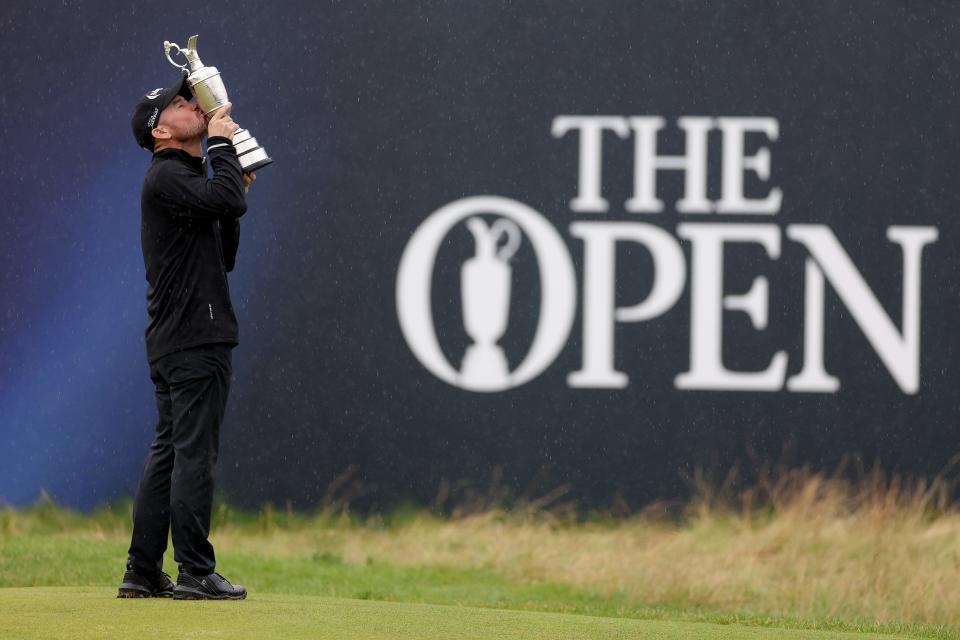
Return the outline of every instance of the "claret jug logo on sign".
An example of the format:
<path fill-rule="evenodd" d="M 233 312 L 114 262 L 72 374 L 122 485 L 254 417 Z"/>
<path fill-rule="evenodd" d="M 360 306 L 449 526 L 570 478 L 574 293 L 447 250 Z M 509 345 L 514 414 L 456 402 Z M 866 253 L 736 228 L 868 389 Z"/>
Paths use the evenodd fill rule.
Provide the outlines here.
<path fill-rule="evenodd" d="M 615 368 L 614 324 L 644 322 L 673 308 L 690 280 L 689 370 L 676 372 L 673 382 L 676 389 L 837 393 L 842 382 L 824 368 L 826 287 L 828 282 L 900 390 L 908 395 L 918 392 L 920 375 L 921 266 L 924 248 L 939 238 L 936 226 L 888 226 L 885 237 L 901 249 L 902 302 L 899 323 L 889 316 L 829 226 L 818 224 L 777 224 L 767 221 L 780 212 L 783 193 L 773 185 L 760 199 L 745 195 L 744 178 L 749 173 L 762 183 L 770 181 L 771 153 L 768 145 L 779 138 L 779 121 L 769 117 L 679 117 L 676 124 L 685 137 L 685 155 L 657 155 L 657 142 L 667 120 L 657 116 L 557 116 L 551 134 L 559 139 L 573 132 L 579 135 L 578 193 L 570 202 L 570 211 L 584 216 L 570 224 L 567 232 L 583 244 L 581 367 L 567 376 L 567 385 L 576 388 L 623 388 L 629 384 L 628 374 Z M 566 344 L 576 315 L 578 295 L 574 264 L 563 237 L 544 215 L 516 200 L 495 196 L 474 196 L 449 203 L 427 217 L 410 238 L 399 264 L 396 288 L 398 319 L 411 351 L 426 369 L 443 381 L 469 391 L 496 392 L 522 385 L 549 368 Z M 788 354 L 783 350 L 773 353 L 765 369 L 749 371 L 732 370 L 723 363 L 724 312 L 742 312 L 757 331 L 767 328 L 770 284 L 765 276 L 756 276 L 745 293 L 724 293 L 724 246 L 740 243 L 758 244 L 772 261 L 779 259 L 785 240 L 804 247 L 802 364 L 796 374 L 787 376 Z M 656 192 L 658 171 L 681 171 L 684 175 L 683 196 L 675 203 L 676 212 L 689 218 L 676 226 L 675 235 L 657 225 L 641 221 L 600 219 L 611 207 L 601 192 L 604 133 L 633 141 L 633 194 L 623 205 L 630 217 L 663 212 L 665 205 Z M 431 306 L 431 284 L 439 246 L 452 229 L 463 224 L 474 241 L 474 254 L 461 265 L 460 282 L 463 324 L 471 343 L 459 363 L 450 363 L 439 344 Z M 508 327 L 513 270 L 511 259 L 525 240 L 535 255 L 541 284 L 539 319 L 529 351 L 512 371 L 499 344 Z M 631 306 L 615 306 L 616 249 L 619 242 L 641 245 L 653 260 L 653 281 L 646 298 Z M 710 131 L 719 132 L 721 148 L 720 198 L 708 199 L 708 143 Z M 746 135 L 763 136 L 765 143 L 752 155 L 746 155 Z M 758 222 L 723 221 L 725 215 L 750 216 Z M 689 268 L 680 240 L 690 243 Z"/>

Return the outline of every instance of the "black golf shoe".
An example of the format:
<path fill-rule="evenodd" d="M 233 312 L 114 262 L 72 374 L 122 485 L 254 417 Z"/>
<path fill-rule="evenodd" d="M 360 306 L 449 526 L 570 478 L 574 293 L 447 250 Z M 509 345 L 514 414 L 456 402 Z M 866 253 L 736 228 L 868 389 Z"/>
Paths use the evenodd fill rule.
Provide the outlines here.
<path fill-rule="evenodd" d="M 217 573 L 213 573 L 204 576 L 187 573 L 181 568 L 173 593 L 175 599 L 184 600 L 244 600 L 247 595 L 246 589 L 239 585 L 234 585 Z"/>
<path fill-rule="evenodd" d="M 170 598 L 174 596 L 174 584 L 168 575 L 162 572 L 149 576 L 132 569 L 128 568 L 124 574 L 123 579 L 118 591 L 118 598 Z"/>

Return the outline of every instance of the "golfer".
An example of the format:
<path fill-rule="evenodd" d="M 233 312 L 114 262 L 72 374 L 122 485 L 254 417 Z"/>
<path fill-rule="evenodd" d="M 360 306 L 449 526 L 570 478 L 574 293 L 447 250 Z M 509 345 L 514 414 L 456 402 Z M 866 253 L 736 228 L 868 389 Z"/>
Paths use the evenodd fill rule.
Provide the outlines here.
<path fill-rule="evenodd" d="M 255 177 L 243 172 L 230 138 L 239 127 L 231 118 L 229 102 L 208 119 L 191 97 L 185 77 L 171 87 L 152 90 L 137 103 L 132 116 L 132 130 L 138 144 L 153 154 L 141 193 L 141 238 L 147 283 L 146 349 L 158 410 L 156 433 L 144 465 L 133 509 L 133 533 L 126 566 L 118 597 L 172 597 L 178 599 L 244 599 L 247 591 L 216 573 L 215 551 L 208 539 L 211 517 L 214 469 L 232 370 L 231 351 L 238 343 L 238 328 L 230 298 L 226 273 L 233 269 L 239 238 L 239 219 L 246 211 L 245 194 Z M 180 572 L 175 586 L 161 568 L 169 531 Z M 209 179 L 201 142 L 205 136 L 212 175 Z"/>

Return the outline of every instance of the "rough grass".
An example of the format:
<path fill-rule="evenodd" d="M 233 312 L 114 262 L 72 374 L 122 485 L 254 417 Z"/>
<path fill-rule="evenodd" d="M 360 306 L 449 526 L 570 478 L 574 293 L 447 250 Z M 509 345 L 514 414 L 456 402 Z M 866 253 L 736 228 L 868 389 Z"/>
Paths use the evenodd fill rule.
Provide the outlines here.
<path fill-rule="evenodd" d="M 214 540 L 224 572 L 258 582 L 262 592 L 307 593 L 389 600 L 535 609 L 619 616 L 905 634 L 915 637 L 948 638 L 960 636 L 960 591 L 952 587 L 960 583 L 960 514 L 950 500 L 953 486 L 941 476 L 931 482 L 887 477 L 877 470 L 861 473 L 855 481 L 801 469 L 764 473 L 747 489 L 737 490 L 734 474 L 717 488 L 698 480 L 699 496 L 676 517 L 665 517 L 659 505 L 625 518 L 580 515 L 551 498 L 505 510 L 481 499 L 445 515 L 411 509 L 362 518 L 331 507 L 313 515 L 267 507 L 258 514 L 238 513 L 221 504 L 216 510 Z M 120 505 L 82 516 L 46 503 L 26 510 L 0 510 L 0 586 L 113 584 L 129 538 L 129 505 Z M 55 568 L 52 560 L 73 544 L 78 557 Z M 102 544 L 102 556 L 86 563 L 82 555 Z M 43 570 L 20 574 L 31 556 Z M 10 577 L 28 575 L 28 584 Z"/>
<path fill-rule="evenodd" d="M 921 482 L 883 481 L 875 475 L 857 489 L 843 481 L 804 472 L 784 478 L 763 510 L 735 511 L 720 501 L 696 504 L 682 523 L 665 522 L 640 515 L 615 524 L 603 522 L 571 526 L 543 519 L 517 519 L 493 511 L 451 521 L 417 517 L 397 530 L 361 529 L 348 535 L 320 538 L 317 543 L 336 550 L 350 563 L 366 557 L 402 564 L 488 566 L 511 578 L 549 580 L 608 593 L 623 593 L 631 600 L 680 608 L 693 607 L 781 615 L 814 620 L 837 619 L 881 624 L 899 622 L 960 627 L 960 514 L 936 504 L 943 494 Z"/>

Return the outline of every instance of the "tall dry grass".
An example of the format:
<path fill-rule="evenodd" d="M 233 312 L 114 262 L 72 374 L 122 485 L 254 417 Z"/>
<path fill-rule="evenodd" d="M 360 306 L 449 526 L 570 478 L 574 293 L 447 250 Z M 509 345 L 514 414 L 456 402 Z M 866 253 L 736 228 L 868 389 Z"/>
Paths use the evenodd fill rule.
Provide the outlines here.
<path fill-rule="evenodd" d="M 953 499 L 955 483 L 946 472 L 931 480 L 888 475 L 877 467 L 827 474 L 804 468 L 762 469 L 748 486 L 739 489 L 736 471 L 714 484 L 697 473 L 691 480 L 696 496 L 677 513 L 675 505 L 655 504 L 627 517 L 582 519 L 572 504 L 563 501 L 564 487 L 534 500 L 515 501 L 509 510 L 498 506 L 504 494 L 495 486 L 487 492 L 461 491 L 460 500 L 441 517 L 435 513 L 457 497 L 456 487 L 444 487 L 433 511 L 417 512 L 397 525 L 372 516 L 359 525 L 342 510 L 329 510 L 306 527 L 260 525 L 264 535 L 254 539 L 241 527 L 231 527 L 224 517 L 216 541 L 234 548 L 285 555 L 318 552 L 339 554 L 348 564 L 374 561 L 400 564 L 491 568 L 515 580 L 559 582 L 603 592 L 619 592 L 638 604 L 729 611 L 817 620 L 833 619 L 874 624 L 915 623 L 960 628 L 960 511 Z"/>
<path fill-rule="evenodd" d="M 662 519 L 660 504 L 622 520 L 571 525 L 565 506 L 557 516 L 546 504 L 539 510 L 508 512 L 490 509 L 447 520 L 422 517 L 394 530 L 363 528 L 316 543 L 333 545 L 351 563 L 369 558 L 394 563 L 492 567 L 516 579 L 556 581 L 603 591 L 621 591 L 638 603 L 739 611 L 815 619 L 827 618 L 870 623 L 912 622 L 960 628 L 960 513 L 951 499 L 954 485 L 943 474 L 932 480 L 885 475 L 878 467 L 851 478 L 840 472 L 828 475 L 805 468 L 762 473 L 752 487 L 733 492 L 735 473 L 718 487 L 696 477 L 697 495 L 680 520 Z"/>

